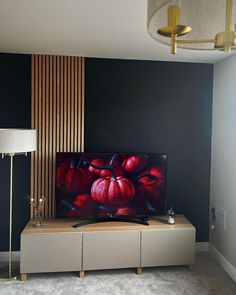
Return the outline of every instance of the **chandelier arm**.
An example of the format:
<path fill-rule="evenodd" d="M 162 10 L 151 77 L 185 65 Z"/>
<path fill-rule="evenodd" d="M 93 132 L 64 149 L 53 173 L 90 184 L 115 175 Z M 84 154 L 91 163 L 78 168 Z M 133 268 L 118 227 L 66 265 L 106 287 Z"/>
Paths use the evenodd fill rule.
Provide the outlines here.
<path fill-rule="evenodd" d="M 232 16 L 233 4 L 233 0 L 226 0 L 226 13 L 225 30 L 225 37 L 226 37 L 224 49 L 225 52 L 230 52 L 231 50 L 231 40 L 229 40 L 229 34 L 226 33 L 229 33 L 231 31 L 232 23 Z"/>
<path fill-rule="evenodd" d="M 177 38 L 176 34 L 172 34 L 171 39 L 171 52 L 172 54 L 176 54 L 177 50 L 177 41 L 176 36 Z"/>
<path fill-rule="evenodd" d="M 233 4 L 233 0 L 226 0 L 226 16 L 225 31 L 227 32 L 231 31 L 232 22 L 232 18 Z"/>
<path fill-rule="evenodd" d="M 200 43 L 215 43 L 215 39 L 178 39 L 180 40 L 176 40 L 177 44 L 193 44 L 197 43 L 195 44 Z"/>

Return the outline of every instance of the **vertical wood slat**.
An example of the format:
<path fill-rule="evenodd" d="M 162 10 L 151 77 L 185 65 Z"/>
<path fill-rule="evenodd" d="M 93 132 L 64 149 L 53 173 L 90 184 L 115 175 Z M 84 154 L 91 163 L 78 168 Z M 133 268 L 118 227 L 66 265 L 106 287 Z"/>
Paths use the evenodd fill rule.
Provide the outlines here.
<path fill-rule="evenodd" d="M 60 108 L 60 103 L 59 105 L 60 97 L 60 81 L 59 77 L 60 73 L 60 68 L 59 57 L 54 57 L 54 97 L 56 97 L 53 102 L 53 111 L 54 115 L 53 126 L 53 135 L 52 156 L 52 196 L 51 194 L 52 202 L 52 217 L 55 217 L 55 194 L 56 164 L 56 153 L 59 149 L 59 145 L 57 145 L 57 141 L 59 143 L 56 138 L 59 137 L 59 129 L 58 131 L 59 123 L 59 115 L 58 111 Z"/>
<path fill-rule="evenodd" d="M 74 108 L 75 124 L 75 129 L 74 146 L 74 150 L 75 152 L 78 148 L 78 135 L 77 137 L 78 131 L 78 113 L 77 109 L 78 103 L 78 90 L 77 86 L 79 81 L 78 80 L 78 61 L 77 63 L 78 58 L 76 56 L 75 58 L 75 89 L 74 87 L 75 95 L 75 101 Z"/>
<path fill-rule="evenodd" d="M 77 110 L 76 109 L 77 114 L 81 114 L 81 93 L 82 95 L 81 88 L 81 84 L 82 86 L 81 80 L 79 80 L 77 86 L 77 93 L 78 97 Z M 80 115 L 77 119 L 78 122 L 77 127 L 77 149 L 80 149 L 81 136 L 80 132 L 81 128 L 81 117 Z M 79 59 L 77 60 L 78 64 L 78 76 L 81 77 L 81 59 Z"/>
<path fill-rule="evenodd" d="M 71 126 L 70 124 L 71 132 L 71 143 L 70 141 L 71 148 L 71 152 L 74 152 L 74 147 L 73 143 L 74 137 L 74 106 L 74 57 L 72 57 L 71 66 L 71 97 Z"/>
<path fill-rule="evenodd" d="M 33 64 L 34 69 L 31 70 L 33 71 L 34 70 L 35 74 L 35 89 L 34 94 L 35 92 L 34 98 L 35 100 L 34 105 L 35 107 L 33 111 L 34 112 L 34 116 L 32 113 L 32 117 L 33 115 L 35 119 L 35 124 L 34 128 L 36 129 L 37 133 L 37 149 L 35 153 L 34 151 L 34 158 L 30 161 L 34 162 L 32 164 L 33 167 L 34 165 L 34 177 L 33 190 L 32 188 L 33 194 L 30 196 L 33 197 L 38 195 L 38 158 L 39 142 L 38 138 L 39 134 L 38 127 L 38 100 L 39 90 L 38 83 L 39 85 L 38 73 L 38 69 L 39 57 L 37 56 L 39 55 L 35 56 L 35 64 Z M 33 214 L 33 209 L 31 212 L 31 217 Z M 31 176 L 32 178 L 32 173 Z"/>
<path fill-rule="evenodd" d="M 63 136 L 64 132 L 63 125 L 63 114 L 64 114 L 63 110 L 64 106 L 63 101 L 63 92 L 64 94 L 63 85 L 63 68 L 64 64 L 63 61 L 63 57 L 61 57 L 60 62 L 61 65 L 60 78 L 61 79 L 59 83 L 60 83 L 61 92 L 60 93 L 60 146 L 59 151 L 62 151 L 63 149 Z"/>
<path fill-rule="evenodd" d="M 40 166 L 41 172 L 41 192 L 42 196 L 45 196 L 45 176 L 44 178 L 45 172 L 45 125 L 45 114 L 46 116 L 45 107 L 45 101 L 46 103 L 45 94 L 46 89 L 45 84 L 45 64 L 46 66 L 45 59 L 45 55 L 43 55 L 41 61 L 42 59 L 42 69 L 41 76 L 42 82 L 41 86 L 42 100 L 41 121 L 42 119 L 41 130 L 41 168 Z M 45 216 L 45 211 L 44 209 L 43 216 L 44 218 Z M 45 208 L 47 204 L 45 202 Z"/>
<path fill-rule="evenodd" d="M 50 126 L 49 125 L 49 105 L 50 101 L 49 90 L 49 56 L 46 56 L 45 78 L 45 89 L 46 87 L 45 95 L 45 126 L 47 126 L 45 129 L 45 175 L 45 190 L 44 194 L 45 196 L 49 196 L 49 192 L 48 188 L 49 184 L 49 175 L 48 170 L 49 164 L 48 160 L 49 154 L 49 149 L 50 143 L 48 139 L 49 137 Z M 45 215 L 47 211 L 48 212 L 48 216 L 50 216 L 49 203 L 49 198 L 46 198 L 45 207 Z"/>
<path fill-rule="evenodd" d="M 32 101 L 31 110 L 31 126 L 37 130 L 37 151 L 32 154 L 31 161 L 31 196 L 37 201 L 41 196 L 45 196 L 46 200 L 43 216 L 47 218 L 55 217 L 55 190 L 56 168 L 56 152 L 78 152 L 84 150 L 84 62 L 84 58 L 78 57 L 47 56 L 45 55 L 32 55 L 31 78 L 31 97 Z M 34 218 L 34 213 L 31 209 L 31 218 Z"/>
<path fill-rule="evenodd" d="M 80 61 L 82 62 L 81 75 L 81 84 L 82 82 L 81 89 L 81 109 L 80 113 L 81 121 L 80 138 L 80 151 L 83 152 L 84 150 L 84 124 L 85 116 L 84 118 L 85 101 L 85 60 L 83 59 Z"/>
<path fill-rule="evenodd" d="M 37 200 L 41 195 L 41 189 L 42 185 L 41 180 L 41 166 L 42 160 L 41 162 L 42 156 L 42 145 L 41 136 L 42 126 L 41 117 L 42 111 L 41 113 L 42 105 L 41 88 L 42 84 L 41 86 L 42 78 L 41 80 L 42 62 L 42 58 L 40 54 L 39 56 L 39 74 L 38 87 L 39 91 L 38 96 L 38 130 L 38 144 L 37 155 L 38 153 L 37 162 L 38 175 L 37 190 Z M 36 111 L 37 113 L 37 110 Z"/>
<path fill-rule="evenodd" d="M 53 61 L 52 56 L 49 56 L 49 138 L 53 138 L 53 99 L 52 101 L 53 93 L 53 80 L 52 73 Z M 52 175 L 50 172 L 50 165 L 48 165 L 49 184 L 49 198 L 51 198 L 52 194 L 52 187 L 53 189 L 52 180 Z M 49 155 L 48 162 L 53 156 L 53 141 L 51 140 L 49 140 Z M 53 217 L 52 216 L 52 202 L 49 202 L 49 218 Z"/>
<path fill-rule="evenodd" d="M 34 72 L 35 66 L 35 56 L 32 56 L 31 65 L 31 74 L 32 72 L 31 79 L 31 95 L 32 99 L 31 108 L 31 125 L 34 130 L 35 126 L 35 70 Z M 34 190 L 35 172 L 34 167 L 35 157 L 35 153 L 32 153 L 31 156 L 31 188 L 30 195 L 33 196 L 34 194 Z M 31 205 L 30 212 L 31 217 L 33 213 L 33 209 Z"/>

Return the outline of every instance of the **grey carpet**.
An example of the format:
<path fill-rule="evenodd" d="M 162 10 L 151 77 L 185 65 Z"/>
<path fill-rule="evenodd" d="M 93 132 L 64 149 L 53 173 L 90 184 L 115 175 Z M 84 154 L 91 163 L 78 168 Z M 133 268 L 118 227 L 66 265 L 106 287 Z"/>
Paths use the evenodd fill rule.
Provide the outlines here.
<path fill-rule="evenodd" d="M 43 295 L 47 294 L 54 295 L 130 295 L 221 295 L 236 295 L 236 285 L 218 264 L 210 257 L 208 253 L 197 253 L 197 262 L 193 271 L 188 272 L 185 267 L 168 267 L 150 268 L 144 269 L 143 275 L 137 276 L 132 269 L 93 271 L 89 271 L 85 273 L 85 279 L 80 279 L 74 273 L 46 274 L 35 274 L 29 275 L 27 283 L 18 281 L 6 283 L 0 283 L 0 295 Z"/>

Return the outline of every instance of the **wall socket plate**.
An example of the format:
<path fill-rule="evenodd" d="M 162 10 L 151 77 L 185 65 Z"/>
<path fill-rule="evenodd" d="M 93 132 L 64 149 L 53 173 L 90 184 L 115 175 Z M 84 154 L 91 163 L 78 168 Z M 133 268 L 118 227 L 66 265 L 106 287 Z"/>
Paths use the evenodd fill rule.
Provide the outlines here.
<path fill-rule="evenodd" d="M 219 206 L 215 206 L 212 208 L 215 208 L 215 226 L 218 227 L 216 226 L 221 226 L 225 231 L 226 229 L 226 210 L 222 208 Z"/>

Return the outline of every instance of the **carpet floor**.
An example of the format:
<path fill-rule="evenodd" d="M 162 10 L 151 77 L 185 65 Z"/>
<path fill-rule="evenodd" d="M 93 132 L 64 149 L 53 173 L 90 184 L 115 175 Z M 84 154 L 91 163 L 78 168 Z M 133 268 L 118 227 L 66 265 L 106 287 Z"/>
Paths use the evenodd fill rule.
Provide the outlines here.
<path fill-rule="evenodd" d="M 198 253 L 197 256 L 196 264 L 193 270 L 189 272 L 185 267 L 170 267 L 148 268 L 144 269 L 143 275 L 137 276 L 132 269 L 92 271 L 85 272 L 85 278 L 81 279 L 72 273 L 65 273 L 33 274 L 28 276 L 28 281 L 24 282 L 19 281 L 4 283 L 0 281 L 0 295 L 69 295 L 162 295 L 236 295 L 236 285 L 230 277 L 225 272 L 218 263 L 213 260 L 208 253 Z"/>

